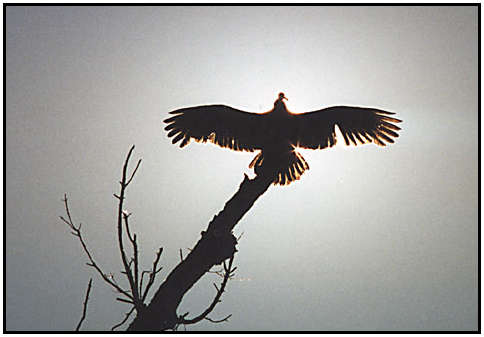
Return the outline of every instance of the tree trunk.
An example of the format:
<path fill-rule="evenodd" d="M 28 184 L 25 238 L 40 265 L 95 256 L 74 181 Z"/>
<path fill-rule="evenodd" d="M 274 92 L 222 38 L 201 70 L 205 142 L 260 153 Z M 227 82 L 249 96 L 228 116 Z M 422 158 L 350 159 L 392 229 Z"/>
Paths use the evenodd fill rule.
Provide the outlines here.
<path fill-rule="evenodd" d="M 245 174 L 244 179 L 235 195 L 226 203 L 224 209 L 211 220 L 206 231 L 201 232 L 202 236 L 188 256 L 174 268 L 155 294 L 150 304 L 141 310 L 128 328 L 128 331 L 160 331 L 174 328 L 178 321 L 176 310 L 186 292 L 208 271 L 215 265 L 221 264 L 225 260 L 231 257 L 235 253 L 237 241 L 232 234 L 232 230 L 245 213 L 250 209 L 259 196 L 263 194 L 272 183 L 272 179 L 262 176 L 258 176 L 251 180 Z"/>

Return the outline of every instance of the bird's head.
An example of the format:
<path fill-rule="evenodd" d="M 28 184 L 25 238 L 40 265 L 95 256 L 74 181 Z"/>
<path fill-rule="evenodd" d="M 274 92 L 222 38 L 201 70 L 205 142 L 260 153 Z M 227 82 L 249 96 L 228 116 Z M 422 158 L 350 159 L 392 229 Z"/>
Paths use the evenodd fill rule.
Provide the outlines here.
<path fill-rule="evenodd" d="M 279 93 L 278 98 L 274 103 L 274 110 L 282 110 L 286 111 L 287 110 L 283 100 L 288 100 L 285 96 L 283 92 Z"/>

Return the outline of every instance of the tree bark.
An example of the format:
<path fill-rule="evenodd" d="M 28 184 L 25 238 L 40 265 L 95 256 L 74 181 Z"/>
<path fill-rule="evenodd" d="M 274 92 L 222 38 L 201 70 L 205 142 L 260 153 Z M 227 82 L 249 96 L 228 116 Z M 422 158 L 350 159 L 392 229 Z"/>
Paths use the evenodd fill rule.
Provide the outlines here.
<path fill-rule="evenodd" d="M 161 285 L 149 305 L 144 307 L 129 326 L 127 331 L 161 331 L 174 328 L 179 320 L 176 311 L 185 293 L 207 272 L 215 265 L 221 264 L 225 260 L 233 256 L 236 251 L 237 240 L 232 233 L 233 228 L 259 197 L 269 188 L 273 179 L 258 175 L 255 179 L 250 179 L 245 175 L 239 189 L 225 205 L 223 210 L 211 220 L 206 230 L 201 232 L 201 238 L 187 257 L 176 266 Z"/>

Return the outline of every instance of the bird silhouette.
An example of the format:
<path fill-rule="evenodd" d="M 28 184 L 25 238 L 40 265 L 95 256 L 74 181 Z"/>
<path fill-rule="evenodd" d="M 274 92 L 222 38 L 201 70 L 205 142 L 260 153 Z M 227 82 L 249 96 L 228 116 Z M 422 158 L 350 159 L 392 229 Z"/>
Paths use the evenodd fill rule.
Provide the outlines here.
<path fill-rule="evenodd" d="M 313 149 L 322 149 L 334 146 L 336 142 L 335 125 L 339 127 L 346 145 L 372 143 L 381 146 L 394 142 L 400 128 L 394 124 L 402 121 L 391 116 L 395 113 L 374 108 L 345 106 L 335 106 L 299 114 L 295 114 L 287 110 L 284 100 L 288 99 L 280 92 L 272 110 L 262 113 L 255 113 L 243 111 L 224 105 L 207 105 L 177 109 L 171 112 L 174 116 L 163 121 L 168 124 L 165 129 L 174 144 L 180 141 L 180 147 L 184 147 L 193 139 L 198 142 L 211 142 L 220 146 L 238 151 L 260 151 L 248 166 L 258 175 L 265 175 L 273 179 L 274 184 L 286 185 L 299 178 L 310 167 L 296 148 Z"/>

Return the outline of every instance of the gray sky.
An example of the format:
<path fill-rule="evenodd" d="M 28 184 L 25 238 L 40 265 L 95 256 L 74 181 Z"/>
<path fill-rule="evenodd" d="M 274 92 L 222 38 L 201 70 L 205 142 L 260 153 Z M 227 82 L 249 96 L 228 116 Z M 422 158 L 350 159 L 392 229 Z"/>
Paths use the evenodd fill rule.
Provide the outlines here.
<path fill-rule="evenodd" d="M 400 139 L 393 146 L 336 147 L 322 151 L 301 150 L 311 168 L 300 180 L 287 187 L 271 186 L 236 227 L 235 235 L 243 234 L 234 263 L 239 269 L 211 318 L 233 315 L 228 323 L 214 325 L 208 321 L 187 328 L 191 330 L 467 330 L 477 329 L 478 91 L 477 7 L 429 7 L 7 7 L 6 18 L 6 327 L 10 330 L 73 330 L 81 314 L 83 297 L 89 277 L 95 277 L 85 329 L 108 330 L 123 318 L 128 306 L 115 301 L 116 295 L 90 269 L 77 241 L 58 218 L 64 211 L 61 199 L 67 191 L 74 219 L 83 224 L 84 235 L 96 259 L 107 273 L 121 270 L 114 231 L 117 204 L 112 194 L 117 192 L 123 160 L 131 144 L 136 144 L 134 159 L 143 158 L 142 165 L 128 191 L 126 208 L 133 213 L 131 220 L 141 243 L 142 262 L 148 269 L 159 245 L 164 247 L 162 280 L 179 261 L 178 248 L 192 248 L 213 216 L 236 191 L 255 154 L 234 152 L 208 144 L 193 144 L 181 150 L 170 143 L 160 124 L 170 110 L 185 106 L 220 103 L 251 111 L 269 111 L 280 90 L 286 94 L 290 111 L 303 112 L 339 104 L 377 107 L 396 112 L 403 121 Z M 205 276 L 184 298 L 178 313 L 199 314 L 213 298 L 216 275 Z"/>

